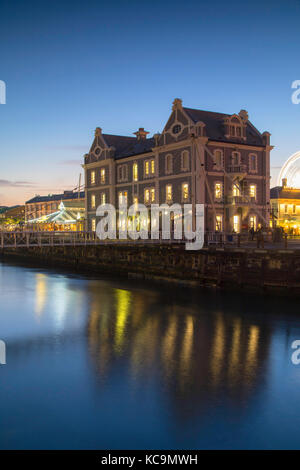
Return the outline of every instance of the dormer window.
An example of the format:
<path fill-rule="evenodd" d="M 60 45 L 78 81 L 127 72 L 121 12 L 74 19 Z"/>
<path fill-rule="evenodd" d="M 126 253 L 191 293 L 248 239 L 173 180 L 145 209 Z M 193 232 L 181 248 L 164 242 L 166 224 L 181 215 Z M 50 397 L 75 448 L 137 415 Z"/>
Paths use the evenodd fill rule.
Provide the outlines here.
<path fill-rule="evenodd" d="M 233 137 L 241 137 L 242 135 L 242 129 L 240 125 L 231 125 L 230 128 L 230 135 Z"/>

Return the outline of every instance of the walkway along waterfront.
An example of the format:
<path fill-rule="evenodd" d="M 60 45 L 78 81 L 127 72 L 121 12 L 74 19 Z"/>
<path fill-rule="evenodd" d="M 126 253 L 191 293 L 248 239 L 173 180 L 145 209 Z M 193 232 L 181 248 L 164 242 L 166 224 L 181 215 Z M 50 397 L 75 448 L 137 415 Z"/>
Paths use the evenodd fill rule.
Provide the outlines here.
<path fill-rule="evenodd" d="M 134 242 L 111 242 L 104 243 L 88 234 L 81 234 L 81 240 L 75 240 L 74 234 L 63 235 L 54 233 L 38 233 L 36 239 L 31 238 L 32 234 L 23 233 L 19 239 L 17 234 L 12 234 L 11 239 L 15 242 L 10 245 L 5 244 L 1 250 L 1 257 L 19 260 L 29 260 L 34 263 L 66 267 L 79 271 L 84 271 L 157 281 L 164 281 L 200 287 L 205 286 L 227 289 L 251 290 L 298 295 L 300 294 L 300 246 L 296 240 L 289 240 L 287 249 L 284 242 L 276 244 L 265 243 L 263 248 L 257 248 L 256 242 L 233 240 L 231 244 L 220 244 L 218 239 L 215 244 L 211 238 L 208 245 L 198 251 L 187 251 L 183 243 L 173 243 L 166 241 L 158 241 L 154 243 L 150 240 Z M 25 246 L 27 240 L 35 240 L 36 245 Z M 18 243 L 25 237 L 23 246 Z M 6 239 L 2 236 L 1 241 Z"/>

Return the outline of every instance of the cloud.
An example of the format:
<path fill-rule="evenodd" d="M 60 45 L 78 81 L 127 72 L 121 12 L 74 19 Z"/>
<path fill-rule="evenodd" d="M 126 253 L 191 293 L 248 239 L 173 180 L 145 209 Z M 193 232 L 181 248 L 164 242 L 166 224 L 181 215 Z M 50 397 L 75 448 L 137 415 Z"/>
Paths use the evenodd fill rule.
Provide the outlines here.
<path fill-rule="evenodd" d="M 4 187 L 19 188 L 17 187 L 24 188 L 31 188 L 35 187 L 35 183 L 30 182 L 26 181 L 12 181 L 0 179 L 0 187 Z"/>

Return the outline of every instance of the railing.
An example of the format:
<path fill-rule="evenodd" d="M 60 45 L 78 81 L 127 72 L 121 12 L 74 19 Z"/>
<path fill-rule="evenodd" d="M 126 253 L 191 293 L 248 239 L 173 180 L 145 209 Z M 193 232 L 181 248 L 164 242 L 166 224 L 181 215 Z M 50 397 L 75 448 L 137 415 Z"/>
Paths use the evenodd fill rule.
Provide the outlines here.
<path fill-rule="evenodd" d="M 160 231 L 158 239 L 152 239 L 150 232 L 147 239 L 132 240 L 129 235 L 126 239 L 114 239 L 100 240 L 94 232 L 35 232 L 17 231 L 15 232 L 0 232 L 0 249 L 9 248 L 49 247 L 58 246 L 79 246 L 111 244 L 127 245 L 144 244 L 156 244 L 167 245 L 172 244 L 182 245 L 189 241 L 183 237 L 178 239 L 172 231 L 169 238 L 164 239 Z M 283 233 L 279 238 L 275 236 L 275 232 L 269 230 L 265 230 L 254 233 L 248 232 L 237 233 L 223 232 L 205 232 L 203 237 L 204 239 L 204 246 L 237 247 L 241 246 L 262 248 L 266 245 L 271 248 L 278 248 L 282 246 L 287 249 L 288 244 L 292 247 L 300 246 L 299 236 L 289 236 Z"/>
<path fill-rule="evenodd" d="M 247 166 L 242 164 L 240 165 L 229 165 L 227 168 L 227 172 L 230 173 L 246 173 L 247 171 Z"/>

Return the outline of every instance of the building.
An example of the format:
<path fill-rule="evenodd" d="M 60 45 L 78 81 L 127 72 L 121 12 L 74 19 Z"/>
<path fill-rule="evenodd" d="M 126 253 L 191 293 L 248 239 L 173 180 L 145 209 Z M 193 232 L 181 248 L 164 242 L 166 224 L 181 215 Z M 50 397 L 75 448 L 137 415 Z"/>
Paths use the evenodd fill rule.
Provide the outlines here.
<path fill-rule="evenodd" d="M 50 215 L 59 210 L 60 203 L 63 201 L 64 203 L 73 202 L 77 200 L 84 201 L 85 196 L 85 192 L 81 191 L 80 193 L 71 191 L 65 191 L 61 194 L 54 194 L 46 196 L 36 196 L 25 203 L 25 219 L 26 223 L 34 219 L 37 219 L 43 216 Z"/>
<path fill-rule="evenodd" d="M 15 226 L 20 224 L 24 224 L 25 216 L 25 206 L 23 205 L 16 205 L 18 206 L 8 207 L 0 209 L 0 224 L 10 225 Z"/>
<path fill-rule="evenodd" d="M 71 201 L 62 201 L 59 205 L 58 210 L 50 214 L 41 216 L 36 219 L 32 219 L 27 222 L 27 226 L 33 230 L 50 231 L 84 231 L 85 209 L 85 203 L 83 199 L 75 199 Z"/>
<path fill-rule="evenodd" d="M 136 132 L 134 137 L 103 134 L 101 128 L 96 128 L 94 140 L 89 152 L 84 158 L 87 224 L 87 230 L 95 230 L 97 221 L 96 209 L 100 204 L 107 203 L 118 205 L 118 201 L 127 200 L 128 205 L 138 202 L 148 205 L 152 203 L 196 203 L 205 205 L 205 220 L 206 230 L 211 231 L 239 232 L 259 225 L 269 225 L 270 205 L 270 136 L 268 132 L 260 133 L 249 120 L 247 112 L 243 110 L 232 115 L 187 108 L 183 107 L 181 99 L 174 99 L 171 114 L 161 134 L 156 134 L 151 138 L 147 138 L 148 132 L 141 128 Z"/>
<path fill-rule="evenodd" d="M 289 187 L 287 185 L 287 179 L 283 177 L 282 186 L 271 188 L 270 194 L 272 225 L 282 227 L 286 233 L 300 235 L 300 189 Z"/>

